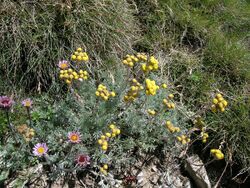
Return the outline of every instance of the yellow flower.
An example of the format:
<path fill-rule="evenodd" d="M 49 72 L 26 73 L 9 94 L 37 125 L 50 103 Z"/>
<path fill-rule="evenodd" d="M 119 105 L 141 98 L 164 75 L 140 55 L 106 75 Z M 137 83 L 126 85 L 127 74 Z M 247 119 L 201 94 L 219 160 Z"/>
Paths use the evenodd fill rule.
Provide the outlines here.
<path fill-rule="evenodd" d="M 84 61 L 88 61 L 89 59 L 89 57 L 87 56 L 83 56 L 82 59 Z"/>
<path fill-rule="evenodd" d="M 224 159 L 224 154 L 220 151 L 222 150 L 216 149 L 211 149 L 210 152 L 214 157 L 218 160 Z"/>
<path fill-rule="evenodd" d="M 147 70 L 147 68 L 146 64 L 142 64 L 141 67 L 144 72 L 148 71 Z"/>
<path fill-rule="evenodd" d="M 82 51 L 82 48 L 78 47 L 80 48 L 77 48 L 77 51 L 80 52 Z"/>
<path fill-rule="evenodd" d="M 212 149 L 209 151 L 213 154 L 216 153 L 217 149 Z"/>
<path fill-rule="evenodd" d="M 224 154 L 222 153 L 216 153 L 215 156 L 217 159 L 217 160 L 221 160 L 224 159 Z"/>
<path fill-rule="evenodd" d="M 69 78 L 69 74 L 65 73 L 64 76 L 64 78 Z"/>
<path fill-rule="evenodd" d="M 77 56 L 77 60 L 80 61 L 82 60 L 82 56 Z"/>
<path fill-rule="evenodd" d="M 156 113 L 154 110 L 148 109 L 148 113 L 151 115 L 155 115 Z"/>
<path fill-rule="evenodd" d="M 174 95 L 173 94 L 169 94 L 168 97 L 169 99 L 173 99 L 174 97 Z"/>
<path fill-rule="evenodd" d="M 167 105 L 168 101 L 167 99 L 163 99 L 163 104 Z"/>
<path fill-rule="evenodd" d="M 103 135 L 101 135 L 101 139 L 105 139 L 107 138 Z"/>
<path fill-rule="evenodd" d="M 171 109 L 174 109 L 175 108 L 175 104 L 174 103 L 170 103 Z"/>
<path fill-rule="evenodd" d="M 136 79 L 132 79 L 133 84 L 134 83 L 137 83 L 137 80 Z"/>
<path fill-rule="evenodd" d="M 183 139 L 179 136 L 175 137 L 177 138 L 177 140 L 181 142 L 182 140 Z"/>
<path fill-rule="evenodd" d="M 34 136 L 35 134 L 34 130 L 33 132 L 32 130 L 30 133 L 31 136 Z"/>
<path fill-rule="evenodd" d="M 228 102 L 226 100 L 223 100 L 222 102 L 225 108 L 228 104 Z"/>
<path fill-rule="evenodd" d="M 98 139 L 98 144 L 102 145 L 103 144 L 103 140 L 102 139 Z"/>
<path fill-rule="evenodd" d="M 107 171 L 102 167 L 101 166 L 100 171 L 105 175 L 107 175 Z"/>
<path fill-rule="evenodd" d="M 116 96 L 115 92 L 111 91 L 113 92 L 110 93 L 112 97 L 115 97 Z"/>
<path fill-rule="evenodd" d="M 106 151 L 108 149 L 108 145 L 102 145 L 102 150 Z"/>
<path fill-rule="evenodd" d="M 120 129 L 116 129 L 115 133 L 118 135 L 121 133 Z"/>
<path fill-rule="evenodd" d="M 219 103 L 218 102 L 218 101 L 215 97 L 213 100 L 214 105 L 215 104 Z"/>
<path fill-rule="evenodd" d="M 176 127 L 175 130 L 176 132 L 180 132 L 180 128 L 178 127 Z"/>
<path fill-rule="evenodd" d="M 134 66 L 134 63 L 133 62 L 129 62 L 129 66 L 132 67 Z"/>
<path fill-rule="evenodd" d="M 114 124 L 110 124 L 109 127 L 110 129 L 114 129 L 115 127 L 115 125 Z"/>
<path fill-rule="evenodd" d="M 103 140 L 102 144 L 103 146 L 106 145 L 107 147 L 108 143 L 107 140 Z"/>
<path fill-rule="evenodd" d="M 76 60 L 77 56 L 76 55 L 72 55 L 71 58 L 73 61 Z"/>
<path fill-rule="evenodd" d="M 221 102 L 225 99 L 222 97 L 218 97 L 220 98 L 217 98 L 219 102 Z"/>
<path fill-rule="evenodd" d="M 71 84 L 71 81 L 67 79 L 65 82 L 68 84 Z"/>
<path fill-rule="evenodd" d="M 106 135 L 106 136 L 110 138 L 111 137 L 111 133 L 108 132 L 104 134 Z"/>
<path fill-rule="evenodd" d="M 163 83 L 165 84 L 162 84 L 162 88 L 166 89 L 167 88 L 167 84 Z"/>
<path fill-rule="evenodd" d="M 137 87 L 135 86 L 131 86 L 131 90 L 133 91 L 137 90 Z"/>
<path fill-rule="evenodd" d="M 216 93 L 216 98 L 221 98 L 222 96 L 219 92 L 217 95 Z"/>
<path fill-rule="evenodd" d="M 171 123 L 172 122 L 168 121 L 167 120 L 166 125 L 170 126 L 168 125 L 171 125 Z"/>
<path fill-rule="evenodd" d="M 181 141 L 184 146 L 187 142 L 186 140 L 185 140 L 183 140 Z"/>
<path fill-rule="evenodd" d="M 223 108 L 224 106 L 222 102 L 219 102 L 218 104 L 219 108 Z"/>
<path fill-rule="evenodd" d="M 107 170 L 108 169 L 108 165 L 106 164 L 104 164 L 103 167 L 103 169 Z"/>

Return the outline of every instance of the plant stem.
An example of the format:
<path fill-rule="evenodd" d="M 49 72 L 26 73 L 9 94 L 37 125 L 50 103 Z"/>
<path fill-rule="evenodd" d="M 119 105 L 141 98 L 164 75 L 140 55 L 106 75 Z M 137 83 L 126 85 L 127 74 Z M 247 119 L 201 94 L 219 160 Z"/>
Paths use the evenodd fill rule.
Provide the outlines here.
<path fill-rule="evenodd" d="M 18 143 L 16 138 L 14 129 L 10 121 L 9 111 L 7 109 L 6 111 L 7 123 L 9 127 L 9 128 L 11 131 L 13 135 L 15 142 Z"/>
<path fill-rule="evenodd" d="M 27 112 L 29 120 L 29 126 L 32 127 L 32 121 L 31 117 L 30 110 L 31 109 L 27 108 Z"/>

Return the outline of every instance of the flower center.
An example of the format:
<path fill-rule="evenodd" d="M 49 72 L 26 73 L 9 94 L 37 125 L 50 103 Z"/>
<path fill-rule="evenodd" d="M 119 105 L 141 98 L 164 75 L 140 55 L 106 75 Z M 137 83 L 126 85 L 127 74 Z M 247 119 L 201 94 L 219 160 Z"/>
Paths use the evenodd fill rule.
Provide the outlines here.
<path fill-rule="evenodd" d="M 44 153 L 45 149 L 43 147 L 39 147 L 37 150 L 37 152 L 41 154 L 42 153 Z"/>
<path fill-rule="evenodd" d="M 25 104 L 26 107 L 30 107 L 31 105 L 32 104 L 28 101 L 26 101 Z"/>
<path fill-rule="evenodd" d="M 72 135 L 71 138 L 72 141 L 77 141 L 78 140 L 78 136 L 76 135 Z"/>
<path fill-rule="evenodd" d="M 4 104 L 8 104 L 9 102 L 9 100 L 3 100 L 2 103 Z"/>
<path fill-rule="evenodd" d="M 63 69 L 64 69 L 68 67 L 68 64 L 67 63 L 63 63 L 59 66 Z"/>
<path fill-rule="evenodd" d="M 82 163 L 86 162 L 86 160 L 85 156 L 79 156 L 78 161 L 78 162 Z"/>

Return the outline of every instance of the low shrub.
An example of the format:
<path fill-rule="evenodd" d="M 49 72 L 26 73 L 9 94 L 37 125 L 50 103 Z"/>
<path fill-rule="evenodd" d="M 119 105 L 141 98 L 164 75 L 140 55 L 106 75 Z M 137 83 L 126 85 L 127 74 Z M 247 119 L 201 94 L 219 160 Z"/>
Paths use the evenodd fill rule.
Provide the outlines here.
<path fill-rule="evenodd" d="M 146 160 L 149 154 L 159 158 L 171 152 L 171 156 L 184 159 L 189 148 L 196 141 L 206 144 L 209 138 L 208 130 L 210 130 L 200 118 L 195 119 L 195 114 L 187 109 L 180 101 L 180 97 L 173 86 L 156 71 L 162 66 L 155 57 L 140 53 L 133 55 L 128 55 L 122 60 L 123 68 L 114 66 L 116 74 L 106 71 L 97 71 L 88 61 L 89 57 L 83 49 L 78 48 L 71 57 L 72 60 L 60 61 L 57 79 L 61 79 L 61 84 L 67 86 L 62 99 L 54 101 L 44 98 L 33 101 L 29 99 L 23 100 L 22 106 L 27 112 L 28 121 L 21 125 L 14 125 L 10 120 L 10 110 L 13 105 L 13 99 L 5 96 L 0 98 L 0 104 L 3 111 L 7 116 L 8 131 L 2 141 L 1 150 L 1 180 L 8 184 L 8 178 L 15 176 L 15 181 L 11 183 L 17 186 L 38 182 L 44 175 L 48 180 L 48 184 L 62 177 L 66 179 L 74 178 L 74 173 L 78 179 L 89 174 L 95 177 L 95 182 L 102 186 L 118 184 L 118 179 L 124 178 L 123 174 L 130 174 L 129 169 L 133 168 L 135 163 Z M 222 160 L 229 157 L 222 152 L 225 146 L 224 142 L 216 142 L 211 149 L 211 159 Z M 218 93 L 218 109 L 223 113 L 227 108 L 227 101 Z M 190 120 L 194 120 L 194 127 Z"/>

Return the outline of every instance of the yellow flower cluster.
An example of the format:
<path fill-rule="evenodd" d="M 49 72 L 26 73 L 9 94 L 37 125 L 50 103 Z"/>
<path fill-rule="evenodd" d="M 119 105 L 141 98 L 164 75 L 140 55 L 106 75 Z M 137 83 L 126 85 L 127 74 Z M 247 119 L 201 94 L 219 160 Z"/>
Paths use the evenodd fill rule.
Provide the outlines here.
<path fill-rule="evenodd" d="M 190 138 L 186 137 L 188 136 L 182 135 L 180 136 L 178 136 L 176 137 L 178 141 L 182 143 L 184 145 L 190 142 L 191 141 Z"/>
<path fill-rule="evenodd" d="M 122 60 L 123 64 L 127 65 L 132 68 L 135 64 L 135 63 L 139 61 L 139 59 L 133 55 L 126 55 L 126 57 L 123 61 Z"/>
<path fill-rule="evenodd" d="M 160 88 L 159 87 L 155 82 L 154 80 L 147 79 L 145 80 L 146 84 L 146 95 L 156 95 L 156 91 Z"/>
<path fill-rule="evenodd" d="M 111 138 L 113 138 L 117 136 L 121 133 L 120 129 L 117 128 L 114 124 L 110 124 L 109 127 L 111 130 L 111 134 L 110 132 L 106 132 L 105 135 L 101 135 L 100 139 L 98 139 L 98 144 L 101 145 L 101 149 L 104 151 L 106 151 L 108 148 L 108 140 Z"/>
<path fill-rule="evenodd" d="M 78 48 L 71 57 L 72 60 L 75 61 L 81 62 L 85 62 L 89 60 L 89 58 L 86 52 L 83 52 L 82 48 Z"/>
<path fill-rule="evenodd" d="M 96 93 L 95 91 L 96 96 L 100 97 L 104 100 L 107 101 L 111 95 L 111 97 L 113 97 L 117 96 L 116 95 L 114 91 L 110 92 L 111 91 L 108 91 L 106 86 L 102 84 L 99 84 Z"/>
<path fill-rule="evenodd" d="M 148 114 L 153 116 L 157 113 L 156 112 L 155 110 L 148 109 Z"/>
<path fill-rule="evenodd" d="M 127 102 L 131 102 L 135 100 L 138 96 L 139 95 L 139 91 L 144 89 L 144 88 L 136 79 L 132 79 L 132 83 L 130 88 L 126 95 L 124 97 L 124 101 Z"/>
<path fill-rule="evenodd" d="M 24 125 L 17 126 L 17 130 L 21 135 L 22 133 L 22 135 L 26 142 L 28 142 L 34 137 L 35 133 L 34 129 L 33 128 L 29 128 L 26 124 L 22 124 Z"/>
<path fill-rule="evenodd" d="M 208 133 L 202 131 L 201 134 L 203 144 L 204 143 L 206 143 L 207 141 L 208 136 L 209 138 Z"/>
<path fill-rule="evenodd" d="M 208 133 L 204 132 L 206 131 L 205 123 L 199 115 L 194 121 L 195 128 L 197 128 L 201 131 L 200 136 L 202 140 L 203 143 L 206 143 L 207 142 L 207 138 L 209 137 Z"/>
<path fill-rule="evenodd" d="M 203 121 L 201 117 L 197 117 L 194 121 L 194 123 L 195 127 L 196 127 L 201 130 L 203 131 L 204 125 L 205 127 L 205 122 Z"/>
<path fill-rule="evenodd" d="M 148 59 L 150 60 L 146 62 L 148 63 L 143 63 L 141 66 L 141 67 L 143 71 L 143 72 L 147 73 L 146 72 L 154 70 L 158 70 L 159 66 L 159 63 L 157 59 L 156 60 L 154 56 L 152 56 Z"/>
<path fill-rule="evenodd" d="M 111 136 L 112 138 L 118 136 L 121 132 L 121 130 L 117 128 L 114 124 L 110 124 L 109 127 L 110 128 L 112 132 Z"/>
<path fill-rule="evenodd" d="M 100 139 L 98 139 L 98 144 L 101 145 L 101 149 L 105 151 L 108 149 L 108 144 L 107 137 L 105 135 L 101 135 Z"/>
<path fill-rule="evenodd" d="M 148 59 L 146 54 L 144 53 L 137 53 L 136 57 L 141 61 L 147 61 L 147 59 Z"/>
<path fill-rule="evenodd" d="M 213 105 L 212 103 L 211 108 L 212 112 L 216 112 L 219 111 L 224 112 L 226 107 L 228 104 L 228 103 L 219 92 L 217 95 L 216 93 L 216 96 L 213 100 Z"/>
<path fill-rule="evenodd" d="M 172 102 L 166 99 L 163 99 L 163 104 L 167 106 L 167 108 L 171 109 L 175 109 L 175 104 Z"/>
<path fill-rule="evenodd" d="M 71 69 L 64 70 L 60 70 L 60 79 L 63 79 L 67 84 L 71 84 L 73 80 L 77 80 L 81 81 L 89 79 L 88 78 L 88 73 L 87 71 L 79 70 L 79 72 L 77 72 L 73 70 L 70 68 Z"/>
<path fill-rule="evenodd" d="M 105 175 L 107 175 L 108 165 L 106 164 L 104 164 L 100 169 L 101 172 Z"/>
<path fill-rule="evenodd" d="M 172 133 L 179 132 L 180 130 L 180 128 L 179 127 L 175 127 L 171 122 L 172 121 L 167 121 L 166 124 L 166 128 Z"/>
<path fill-rule="evenodd" d="M 224 159 L 224 154 L 220 151 L 222 150 L 216 149 L 211 149 L 210 152 L 217 160 L 220 160 Z"/>

